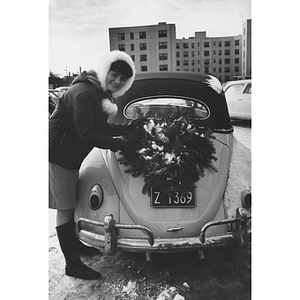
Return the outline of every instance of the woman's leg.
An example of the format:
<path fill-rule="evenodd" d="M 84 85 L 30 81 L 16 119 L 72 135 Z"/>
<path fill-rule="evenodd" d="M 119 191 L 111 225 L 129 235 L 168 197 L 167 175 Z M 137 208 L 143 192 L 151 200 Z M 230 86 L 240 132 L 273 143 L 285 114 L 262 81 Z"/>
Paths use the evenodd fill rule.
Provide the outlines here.
<path fill-rule="evenodd" d="M 101 274 L 83 264 L 79 257 L 79 245 L 80 243 L 76 236 L 74 229 L 73 214 L 74 210 L 73 209 L 69 210 L 57 210 L 57 225 L 56 227 L 57 235 L 61 249 L 64 255 L 66 264 L 65 269 L 66 275 L 85 279 L 96 279 L 101 278 Z"/>
<path fill-rule="evenodd" d="M 57 210 L 56 221 L 56 226 L 59 226 L 64 224 L 72 220 L 73 220 L 74 210 L 75 209 L 71 209 L 67 210 Z"/>

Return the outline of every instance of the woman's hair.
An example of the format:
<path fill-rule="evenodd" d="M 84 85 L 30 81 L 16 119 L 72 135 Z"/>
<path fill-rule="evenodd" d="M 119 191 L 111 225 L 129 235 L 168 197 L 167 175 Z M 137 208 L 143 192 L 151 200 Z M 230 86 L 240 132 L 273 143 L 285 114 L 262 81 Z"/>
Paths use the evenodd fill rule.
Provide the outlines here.
<path fill-rule="evenodd" d="M 120 74 L 124 75 L 127 79 L 133 76 L 133 72 L 129 64 L 122 60 L 117 60 L 111 64 L 110 71 L 113 71 L 119 74 Z"/>

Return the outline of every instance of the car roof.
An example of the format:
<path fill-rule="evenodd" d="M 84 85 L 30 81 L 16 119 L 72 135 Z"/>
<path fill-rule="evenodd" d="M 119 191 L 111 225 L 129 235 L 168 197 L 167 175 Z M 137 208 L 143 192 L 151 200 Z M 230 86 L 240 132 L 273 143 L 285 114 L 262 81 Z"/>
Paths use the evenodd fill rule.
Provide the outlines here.
<path fill-rule="evenodd" d="M 181 97 L 185 99 L 194 99 L 206 104 L 211 112 L 209 118 L 200 122 L 204 125 L 214 129 L 232 129 L 225 97 L 221 89 L 218 93 L 206 82 L 215 78 L 208 75 L 183 72 L 159 72 L 151 73 L 146 72 L 137 74 L 132 86 L 123 96 L 118 99 L 119 111 L 123 111 L 124 108 L 128 103 L 136 101 L 138 99 L 152 98 L 162 96 L 170 96 Z"/>
<path fill-rule="evenodd" d="M 185 79 L 190 80 L 201 81 L 205 80 L 209 78 L 209 76 L 205 74 L 194 73 L 184 72 L 141 72 L 143 73 L 138 73 L 135 78 L 135 80 L 152 79 L 178 79 Z"/>
<path fill-rule="evenodd" d="M 225 86 L 230 85 L 237 84 L 250 83 L 251 81 L 251 79 L 245 79 L 243 80 L 229 81 L 224 84 Z"/>

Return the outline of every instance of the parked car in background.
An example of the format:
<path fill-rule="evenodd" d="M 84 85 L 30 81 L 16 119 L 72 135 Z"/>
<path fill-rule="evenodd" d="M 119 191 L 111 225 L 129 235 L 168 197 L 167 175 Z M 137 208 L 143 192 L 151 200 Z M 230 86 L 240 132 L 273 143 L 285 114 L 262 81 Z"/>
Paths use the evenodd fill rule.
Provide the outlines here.
<path fill-rule="evenodd" d="M 80 240 L 109 254 L 118 250 L 146 252 L 148 258 L 152 252 L 165 252 L 195 250 L 202 251 L 217 247 L 247 247 L 250 238 L 251 196 L 250 170 L 248 164 L 242 173 L 241 166 L 234 165 L 240 160 L 232 158 L 239 151 L 232 151 L 236 144 L 225 98 L 220 82 L 212 76 L 195 74 L 158 72 L 138 74 L 130 90 L 116 100 L 119 107 L 118 113 L 111 121 L 125 124 L 134 119 L 142 119 L 142 125 L 123 138 L 129 143 L 135 144 L 140 149 L 131 155 L 97 148 L 93 149 L 84 161 L 80 169 L 75 215 L 77 234 Z"/>
<path fill-rule="evenodd" d="M 252 83 L 250 78 L 246 80 L 242 80 L 234 81 L 227 82 L 223 87 L 229 110 L 230 118 L 235 119 L 247 120 L 251 120 L 251 99 Z"/>
<path fill-rule="evenodd" d="M 48 92 L 49 112 L 48 110 L 49 117 L 52 114 L 55 108 L 58 103 L 58 100 L 59 98 L 62 94 L 58 91 L 54 89 L 49 89 Z"/>
<path fill-rule="evenodd" d="M 58 88 L 54 89 L 62 94 L 66 92 L 70 87 L 68 86 L 64 86 L 60 87 L 56 87 Z"/>

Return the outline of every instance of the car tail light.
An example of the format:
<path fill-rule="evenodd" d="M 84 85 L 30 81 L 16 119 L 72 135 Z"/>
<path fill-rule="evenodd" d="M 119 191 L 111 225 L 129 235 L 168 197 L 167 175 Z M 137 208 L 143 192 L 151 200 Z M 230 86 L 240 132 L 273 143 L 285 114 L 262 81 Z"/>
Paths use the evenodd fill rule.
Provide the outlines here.
<path fill-rule="evenodd" d="M 100 208 L 103 202 L 103 190 L 101 186 L 97 184 L 95 185 L 94 185 L 90 192 L 88 202 L 91 209 L 96 210 Z"/>
<path fill-rule="evenodd" d="M 241 196 L 241 200 L 243 207 L 247 208 L 247 209 L 251 208 L 251 192 L 250 190 L 247 190 L 243 191 Z"/>

